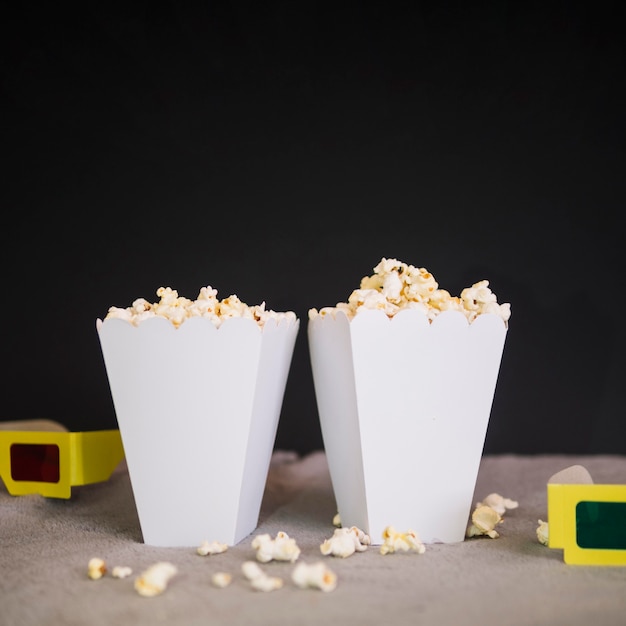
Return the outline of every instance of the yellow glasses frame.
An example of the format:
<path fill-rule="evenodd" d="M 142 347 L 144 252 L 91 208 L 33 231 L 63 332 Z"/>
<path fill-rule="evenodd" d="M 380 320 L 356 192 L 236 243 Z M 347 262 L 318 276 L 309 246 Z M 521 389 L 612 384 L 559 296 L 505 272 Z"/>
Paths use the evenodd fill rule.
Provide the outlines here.
<path fill-rule="evenodd" d="M 28 430 L 29 422 L 13 422 L 4 425 L 0 423 L 0 476 L 11 496 L 38 494 L 50 498 L 70 498 L 73 486 L 85 485 L 108 480 L 115 469 L 125 456 L 119 429 L 81 432 L 68 432 L 55 422 L 48 420 L 40 420 L 35 424 L 51 430 Z M 51 447 L 55 454 L 54 464 L 58 461 L 58 476 L 55 472 L 55 480 L 25 480 L 15 476 L 13 452 L 20 446 L 30 446 Z M 25 429 L 15 428 L 23 425 Z"/>
<path fill-rule="evenodd" d="M 587 471 L 581 466 L 574 466 L 554 475 L 547 484 L 548 528 L 548 548 L 563 549 L 565 563 L 580 565 L 626 565 L 626 548 L 597 548 L 581 545 L 578 523 L 578 507 L 588 505 L 598 508 L 605 503 L 611 503 L 623 505 L 626 511 L 626 484 L 593 484 Z M 574 470 L 580 481 L 575 483 L 566 482 L 569 470 Z M 620 545 L 626 545 L 626 526 L 620 534 Z"/>

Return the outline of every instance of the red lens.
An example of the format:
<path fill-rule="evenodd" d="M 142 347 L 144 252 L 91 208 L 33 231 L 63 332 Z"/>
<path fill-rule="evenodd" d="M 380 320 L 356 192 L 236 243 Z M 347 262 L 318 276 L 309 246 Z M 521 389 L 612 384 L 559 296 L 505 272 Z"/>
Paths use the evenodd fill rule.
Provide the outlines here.
<path fill-rule="evenodd" d="M 59 458 L 59 447 L 55 444 L 12 444 L 10 449 L 11 465 L 11 476 L 14 481 L 32 481 L 53 483 L 57 483 L 60 477 Z"/>

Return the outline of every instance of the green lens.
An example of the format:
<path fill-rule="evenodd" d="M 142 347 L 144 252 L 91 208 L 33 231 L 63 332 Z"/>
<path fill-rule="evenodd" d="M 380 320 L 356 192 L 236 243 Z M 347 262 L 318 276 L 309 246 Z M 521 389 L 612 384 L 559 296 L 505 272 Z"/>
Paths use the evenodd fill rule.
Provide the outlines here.
<path fill-rule="evenodd" d="M 580 501 L 576 507 L 576 535 L 578 547 L 592 549 L 626 549 L 626 502 Z"/>
<path fill-rule="evenodd" d="M 11 463 L 11 476 L 14 481 L 30 481 L 54 483 L 59 482 L 60 474 L 59 463 L 59 449 L 57 445 L 53 444 L 12 444 L 10 449 Z"/>

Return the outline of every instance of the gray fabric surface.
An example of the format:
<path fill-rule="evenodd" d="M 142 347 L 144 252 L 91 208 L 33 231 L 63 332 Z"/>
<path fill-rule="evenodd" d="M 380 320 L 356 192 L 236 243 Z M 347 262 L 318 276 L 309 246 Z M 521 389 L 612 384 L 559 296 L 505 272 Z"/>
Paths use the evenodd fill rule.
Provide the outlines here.
<path fill-rule="evenodd" d="M 288 452 L 274 453 L 258 528 L 247 538 L 221 555 L 201 557 L 192 549 L 150 547 L 143 544 L 128 474 L 123 462 L 107 483 L 75 488 L 71 500 L 44 499 L 39 496 L 11 497 L 0 484 L 0 625 L 162 624 L 290 624 L 377 624 L 584 625 L 626 624 L 626 567 L 574 566 L 564 564 L 561 551 L 542 546 L 536 538 L 537 519 L 546 519 L 546 482 L 553 473 L 578 462 L 586 467 L 596 483 L 626 483 L 626 456 L 496 456 L 483 458 L 474 499 L 478 501 L 493 491 L 519 502 L 519 508 L 507 511 L 498 539 L 474 538 L 460 543 L 428 545 L 424 554 L 398 553 L 384 556 L 374 547 L 344 559 L 321 555 L 319 545 L 333 533 L 332 519 L 336 509 L 324 454 L 318 451 L 302 458 Z M 250 542 L 257 533 L 275 534 L 282 529 L 295 539 L 302 551 L 300 559 L 311 563 L 322 558 L 338 574 L 338 586 L 333 592 L 297 588 L 289 578 L 294 564 L 275 561 L 261 565 L 268 573 L 285 579 L 283 589 L 265 593 L 252 590 L 240 571 L 242 562 L 256 558 Z M 160 559 L 174 563 L 180 571 L 162 595 L 152 598 L 138 596 L 132 584 L 136 575 Z M 97 581 L 87 578 L 87 561 L 96 555 L 106 560 L 108 566 L 125 565 L 134 568 L 132 577 L 118 580 L 108 575 Z M 215 571 L 232 572 L 233 584 L 222 590 L 211 585 L 210 578 Z"/>

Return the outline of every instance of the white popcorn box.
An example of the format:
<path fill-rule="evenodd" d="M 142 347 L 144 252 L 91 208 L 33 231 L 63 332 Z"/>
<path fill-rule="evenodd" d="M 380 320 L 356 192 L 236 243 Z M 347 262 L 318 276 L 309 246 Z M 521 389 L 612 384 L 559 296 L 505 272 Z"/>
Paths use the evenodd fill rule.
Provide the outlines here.
<path fill-rule="evenodd" d="M 350 321 L 345 314 L 317 316 L 308 322 L 309 348 L 321 429 L 333 488 L 342 526 L 356 526 L 370 535 L 372 545 L 383 544 L 383 529 L 392 525 L 399 531 L 414 530 L 424 543 L 450 543 L 463 541 L 473 505 L 473 497 L 508 327 L 501 318 L 492 314 L 479 315 L 470 325 L 462 313 L 454 311 L 441 312 L 430 324 L 422 312 L 410 309 L 399 312 L 391 320 L 381 310 L 363 310 Z"/>
<path fill-rule="evenodd" d="M 262 328 L 253 320 L 241 318 L 226 319 L 218 328 L 207 318 L 191 317 L 177 328 L 165 318 L 150 318 L 135 326 L 122 319 L 97 320 L 96 324 L 144 542 L 149 545 L 167 547 L 199 546 L 205 539 L 235 545 L 254 530 L 257 526 L 289 370 L 300 320 L 268 320 Z"/>

